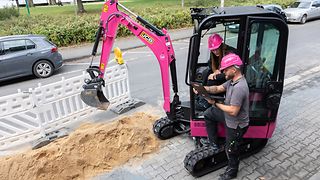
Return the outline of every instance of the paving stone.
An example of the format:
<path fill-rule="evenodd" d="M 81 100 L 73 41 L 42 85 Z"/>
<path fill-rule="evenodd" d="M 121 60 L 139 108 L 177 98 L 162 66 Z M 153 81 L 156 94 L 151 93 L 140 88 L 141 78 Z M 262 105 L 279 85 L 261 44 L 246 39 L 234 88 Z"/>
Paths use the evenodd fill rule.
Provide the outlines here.
<path fill-rule="evenodd" d="M 272 175 L 277 176 L 281 174 L 286 170 L 282 168 L 283 167 L 277 166 L 275 167 L 271 170 L 270 171 Z"/>
<path fill-rule="evenodd" d="M 264 176 L 257 171 L 254 172 L 246 176 L 247 178 L 251 180 L 255 180 L 259 178 L 259 177 L 263 177 Z"/>
<path fill-rule="evenodd" d="M 165 180 L 159 173 L 158 175 L 154 177 L 154 180 Z"/>
<path fill-rule="evenodd" d="M 313 150 L 312 153 L 311 153 L 307 155 L 313 158 L 316 159 L 319 157 L 319 148 L 318 150 L 317 148 Z"/>
<path fill-rule="evenodd" d="M 317 167 L 319 167 L 314 163 L 310 161 L 309 162 L 305 167 L 304 165 L 304 169 L 305 169 L 310 172 L 313 173 L 315 173 L 319 171 L 318 169 L 317 171 Z"/>
<path fill-rule="evenodd" d="M 291 146 L 288 150 L 287 148 L 287 151 L 285 151 L 286 154 L 290 156 L 292 156 L 298 151 L 292 147 Z"/>
<path fill-rule="evenodd" d="M 265 164 L 255 169 L 255 171 L 257 171 L 261 174 L 265 174 L 274 168 L 274 167 L 271 166 L 267 164 Z"/>
<path fill-rule="evenodd" d="M 279 143 L 279 145 L 274 148 L 276 149 L 272 149 L 274 150 L 272 151 L 278 155 L 283 153 L 282 152 L 286 151 L 285 147 L 284 149 Z"/>
<path fill-rule="evenodd" d="M 305 179 L 305 177 L 310 173 L 308 171 L 302 168 L 300 170 L 296 172 L 295 176 L 296 176 L 301 179 Z"/>
<path fill-rule="evenodd" d="M 267 154 L 266 154 L 265 158 L 267 158 L 269 160 L 275 159 L 273 158 L 275 157 L 279 154 L 277 154 L 272 151 L 271 151 Z"/>
<path fill-rule="evenodd" d="M 296 171 L 293 167 L 292 165 L 288 167 L 281 173 L 287 176 L 288 177 L 293 177 L 295 175 Z"/>
<path fill-rule="evenodd" d="M 276 167 L 277 165 L 281 163 L 282 162 L 276 159 L 272 159 L 272 160 L 268 162 L 268 165 L 272 167 Z"/>

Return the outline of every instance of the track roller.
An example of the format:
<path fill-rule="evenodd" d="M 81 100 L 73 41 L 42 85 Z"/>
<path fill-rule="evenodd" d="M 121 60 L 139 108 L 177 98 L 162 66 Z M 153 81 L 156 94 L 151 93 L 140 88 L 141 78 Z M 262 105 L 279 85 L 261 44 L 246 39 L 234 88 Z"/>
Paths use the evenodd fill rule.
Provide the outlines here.
<path fill-rule="evenodd" d="M 159 139 L 163 140 L 168 139 L 176 135 L 178 135 L 177 134 L 174 129 L 175 122 L 166 117 L 163 117 L 163 118 L 156 120 L 153 126 L 153 129 L 154 133 Z"/>

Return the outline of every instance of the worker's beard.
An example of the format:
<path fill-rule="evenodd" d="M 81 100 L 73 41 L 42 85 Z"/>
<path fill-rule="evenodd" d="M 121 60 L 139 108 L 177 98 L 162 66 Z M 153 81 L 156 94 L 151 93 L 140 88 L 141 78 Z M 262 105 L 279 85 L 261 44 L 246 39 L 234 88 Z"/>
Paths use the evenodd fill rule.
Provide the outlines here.
<path fill-rule="evenodd" d="M 225 78 L 226 80 L 230 80 L 234 78 L 235 76 L 235 74 L 233 73 L 225 73 Z"/>

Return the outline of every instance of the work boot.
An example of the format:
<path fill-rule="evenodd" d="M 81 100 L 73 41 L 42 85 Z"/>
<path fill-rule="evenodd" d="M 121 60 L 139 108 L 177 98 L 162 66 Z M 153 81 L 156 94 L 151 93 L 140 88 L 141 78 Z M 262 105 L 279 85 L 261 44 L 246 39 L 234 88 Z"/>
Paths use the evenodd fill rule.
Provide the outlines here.
<path fill-rule="evenodd" d="M 227 167 L 225 172 L 224 173 L 219 175 L 219 177 L 220 175 L 219 180 L 229 180 L 237 177 L 237 175 L 238 169 Z"/>

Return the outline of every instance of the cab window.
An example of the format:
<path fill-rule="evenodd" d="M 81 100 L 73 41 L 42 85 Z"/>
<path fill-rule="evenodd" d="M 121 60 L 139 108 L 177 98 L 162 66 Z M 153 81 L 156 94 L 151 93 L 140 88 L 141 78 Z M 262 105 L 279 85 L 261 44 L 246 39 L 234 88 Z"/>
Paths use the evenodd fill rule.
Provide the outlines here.
<path fill-rule="evenodd" d="M 246 78 L 249 85 L 252 88 L 262 89 L 265 88 L 267 82 L 271 80 L 271 78 L 275 72 L 274 71 L 276 60 L 277 51 L 279 40 L 280 33 L 278 29 L 272 24 L 264 23 L 253 23 L 251 26 L 250 42 L 249 46 L 249 50 L 248 65 L 246 69 Z"/>
<path fill-rule="evenodd" d="M 227 22 L 229 23 L 221 24 L 217 25 L 217 27 L 213 29 L 212 29 L 205 34 L 201 40 L 200 49 L 200 55 L 198 61 L 198 63 L 206 63 L 209 61 L 210 57 L 210 52 L 208 48 L 208 40 L 209 36 L 215 33 L 219 34 L 223 39 L 223 44 L 225 44 L 227 48 L 228 47 L 226 51 L 228 52 L 232 52 L 236 51 L 238 42 L 238 38 L 239 24 L 235 22 Z"/>

